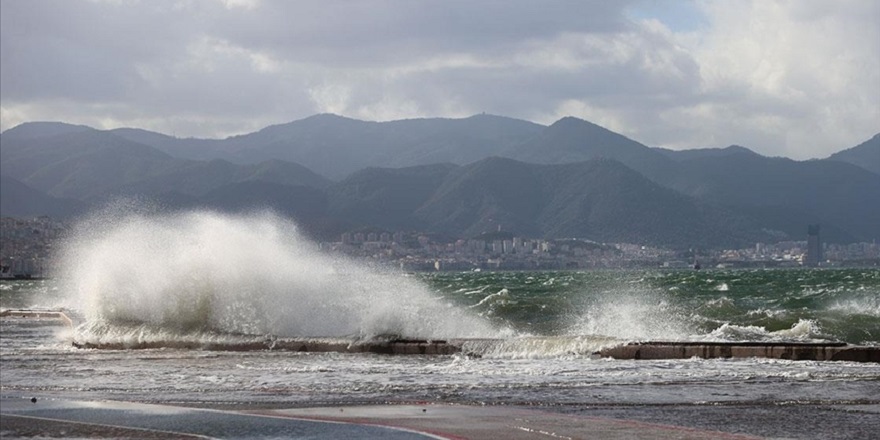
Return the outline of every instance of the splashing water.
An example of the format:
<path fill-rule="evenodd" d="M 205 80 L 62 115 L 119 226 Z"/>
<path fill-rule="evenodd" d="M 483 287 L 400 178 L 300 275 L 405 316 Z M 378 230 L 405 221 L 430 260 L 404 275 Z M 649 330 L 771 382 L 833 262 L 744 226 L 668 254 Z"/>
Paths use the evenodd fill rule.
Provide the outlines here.
<path fill-rule="evenodd" d="M 653 340 L 657 339 L 674 340 L 686 339 L 695 332 L 693 326 L 677 306 L 661 295 L 648 291 L 617 291 L 612 293 L 598 294 L 588 299 L 583 306 L 583 310 L 577 315 L 575 323 L 569 332 L 575 334 L 602 335 L 628 340 Z"/>
<path fill-rule="evenodd" d="M 880 294 L 880 271 L 872 268 L 853 269 L 658 271 L 585 271 L 460 274 L 429 273 L 420 277 L 446 297 L 471 307 L 493 322 L 502 323 L 534 337 L 587 338 L 595 341 L 607 337 L 621 342 L 651 340 L 745 342 L 847 342 L 852 344 L 877 346 L 880 340 L 880 322 L 877 311 Z M 460 293 L 472 290 L 474 286 L 480 286 L 482 294 L 468 296 Z M 721 284 L 731 286 L 726 292 L 716 289 Z M 504 291 L 503 299 L 493 293 Z"/>
<path fill-rule="evenodd" d="M 339 337 L 370 338 L 385 335 L 431 339 L 462 337 L 500 337 L 505 333 L 466 311 L 443 303 L 416 281 L 388 272 L 384 273 L 320 253 L 314 245 L 300 235 L 293 224 L 270 213 L 233 216 L 209 212 L 169 214 L 144 213 L 142 209 L 116 209 L 106 210 L 80 223 L 61 251 L 59 263 L 64 281 L 71 293 L 68 307 L 82 314 L 87 323 L 80 327 L 80 339 L 100 338 L 105 343 L 113 328 L 123 338 L 132 339 L 133 328 L 140 338 L 198 333 L 260 335 L 284 337 Z"/>

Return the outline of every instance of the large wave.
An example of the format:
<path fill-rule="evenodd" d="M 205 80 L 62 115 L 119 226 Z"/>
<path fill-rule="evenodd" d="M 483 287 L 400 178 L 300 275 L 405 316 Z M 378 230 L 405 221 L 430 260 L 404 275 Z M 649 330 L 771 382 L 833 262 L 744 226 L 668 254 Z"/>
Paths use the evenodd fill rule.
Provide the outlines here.
<path fill-rule="evenodd" d="M 139 332 L 169 334 L 219 333 L 287 337 L 337 337 L 370 338 L 382 335 L 430 339 L 462 337 L 501 337 L 504 333 L 468 311 L 441 302 L 419 283 L 395 273 L 377 270 L 320 252 L 315 244 L 304 238 L 293 223 L 267 212 L 244 215 L 228 215 L 205 211 L 158 215 L 130 205 L 105 209 L 78 224 L 60 252 L 59 265 L 65 287 L 70 293 L 67 306 L 81 313 L 86 321 L 77 337 L 107 339 L 108 329 L 137 328 Z M 120 332 L 130 339 L 132 331 Z"/>

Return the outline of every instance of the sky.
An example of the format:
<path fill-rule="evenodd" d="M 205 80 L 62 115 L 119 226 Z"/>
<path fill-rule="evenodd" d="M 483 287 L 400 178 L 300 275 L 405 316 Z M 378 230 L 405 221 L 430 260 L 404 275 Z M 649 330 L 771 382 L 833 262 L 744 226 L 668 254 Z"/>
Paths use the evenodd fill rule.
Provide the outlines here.
<path fill-rule="evenodd" d="M 880 131 L 880 0 L 637 0 L 599 1 L 443 0 L 297 0 L 0 0 L 0 130 L 31 121 L 62 121 L 100 128 L 137 127 L 181 137 L 221 138 L 328 112 L 373 122 L 428 117 L 459 118 L 485 112 L 549 125 L 564 116 L 575 116 L 603 126 L 649 146 L 683 149 L 741 145 L 765 155 L 798 159 L 821 158 L 863 142 Z"/>

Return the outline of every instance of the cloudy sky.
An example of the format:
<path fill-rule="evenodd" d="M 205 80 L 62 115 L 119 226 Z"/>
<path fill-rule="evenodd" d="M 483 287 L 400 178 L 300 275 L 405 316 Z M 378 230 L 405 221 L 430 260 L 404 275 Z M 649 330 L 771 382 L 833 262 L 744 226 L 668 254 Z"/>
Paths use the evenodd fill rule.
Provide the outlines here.
<path fill-rule="evenodd" d="M 326 112 L 377 121 L 424 117 L 464 117 L 483 112 L 549 124 L 567 114 L 589 120 L 648 145 L 680 149 L 741 144 L 763 154 L 803 159 L 821 157 L 857 144 L 880 132 L 880 0 L 648 0 L 592 1 L 446 0 L 442 1 L 376 0 L 353 1 L 187 0 L 1 0 L 0 5 L 0 123 L 5 130 L 26 121 L 57 120 L 101 128 L 138 127 L 183 137 L 225 137 Z"/>

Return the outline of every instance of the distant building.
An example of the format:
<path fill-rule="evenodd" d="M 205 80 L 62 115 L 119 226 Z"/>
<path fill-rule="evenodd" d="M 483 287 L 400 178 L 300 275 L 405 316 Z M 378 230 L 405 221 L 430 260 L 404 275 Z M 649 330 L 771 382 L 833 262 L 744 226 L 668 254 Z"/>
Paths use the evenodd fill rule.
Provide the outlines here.
<path fill-rule="evenodd" d="M 354 242 L 353 235 L 351 232 L 346 232 L 342 234 L 341 240 L 343 244 L 351 244 Z"/>
<path fill-rule="evenodd" d="M 822 246 L 820 236 L 820 225 L 808 225 L 808 233 L 807 250 L 804 263 L 805 266 L 814 267 L 818 266 L 823 259 L 822 254 Z"/>
<path fill-rule="evenodd" d="M 392 240 L 398 244 L 403 243 L 405 238 L 405 234 L 402 232 L 396 232 L 392 234 Z"/>

